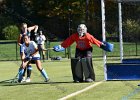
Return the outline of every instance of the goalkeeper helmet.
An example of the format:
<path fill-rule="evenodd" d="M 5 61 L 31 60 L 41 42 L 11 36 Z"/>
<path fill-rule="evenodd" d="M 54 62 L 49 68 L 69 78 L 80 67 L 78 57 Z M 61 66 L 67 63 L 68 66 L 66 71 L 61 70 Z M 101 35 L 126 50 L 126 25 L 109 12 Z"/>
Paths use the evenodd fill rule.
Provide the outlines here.
<path fill-rule="evenodd" d="M 87 28 L 85 24 L 82 24 L 78 25 L 77 31 L 80 37 L 81 37 L 87 33 Z"/>

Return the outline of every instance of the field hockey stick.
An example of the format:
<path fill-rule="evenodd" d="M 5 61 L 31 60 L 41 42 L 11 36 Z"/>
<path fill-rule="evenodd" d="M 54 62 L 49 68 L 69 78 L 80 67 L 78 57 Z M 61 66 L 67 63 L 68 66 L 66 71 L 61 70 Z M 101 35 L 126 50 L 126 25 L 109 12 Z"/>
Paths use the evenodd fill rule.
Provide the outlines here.
<path fill-rule="evenodd" d="M 18 73 L 14 78 L 6 80 L 0 81 L 0 83 L 6 83 L 4 82 L 13 83 L 17 82 Z"/>
<path fill-rule="evenodd" d="M 17 83 L 18 75 L 20 73 L 16 73 L 18 74 L 11 80 L 11 83 Z"/>
<path fill-rule="evenodd" d="M 9 82 L 7 83 L 11 82 L 12 79 L 10 79 L 6 80 L 0 81 L 0 83 L 4 83 Z"/>
<path fill-rule="evenodd" d="M 55 48 L 48 48 L 46 49 L 42 49 L 43 51 L 52 50 Z"/>
<path fill-rule="evenodd" d="M 14 78 L 12 80 L 11 78 L 11 83 L 18 83 L 18 77 L 20 76 L 18 76 L 20 72 L 18 70 L 18 72 Z M 27 61 L 28 64 L 30 61 Z M 21 69 L 21 64 L 20 67 Z"/>

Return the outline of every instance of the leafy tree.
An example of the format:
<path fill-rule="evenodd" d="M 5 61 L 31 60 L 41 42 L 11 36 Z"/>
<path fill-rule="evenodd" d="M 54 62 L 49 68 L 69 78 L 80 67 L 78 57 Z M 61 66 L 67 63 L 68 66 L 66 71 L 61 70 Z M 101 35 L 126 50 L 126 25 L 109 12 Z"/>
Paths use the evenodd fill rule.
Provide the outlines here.
<path fill-rule="evenodd" d="M 139 22 L 134 20 L 128 19 L 123 23 L 124 31 L 124 38 L 128 40 L 126 41 L 139 41 L 140 37 L 139 32 L 140 34 L 140 24 L 138 23 Z"/>
<path fill-rule="evenodd" d="M 20 22 L 25 22 L 29 24 L 29 26 L 34 24 L 38 24 L 39 25 L 41 29 L 43 29 L 45 34 L 48 38 L 53 36 L 61 38 L 65 38 L 69 36 L 69 20 L 71 25 L 70 30 L 71 28 L 71 33 L 75 32 L 78 24 L 82 22 L 86 24 L 89 32 L 98 38 L 101 38 L 102 32 L 101 24 L 102 20 L 101 19 L 101 1 L 99 0 L 14 0 L 14 3 L 13 0 L 1 0 L 5 3 L 3 3 L 3 8 L 5 9 L 1 10 L 6 12 L 7 16 L 9 16 L 14 20 L 15 24 L 22 23 Z M 114 1 L 116 0 L 105 0 L 106 12 L 106 29 L 109 34 L 116 33 L 118 32 L 118 7 L 117 2 Z M 123 13 L 123 16 L 125 16 L 124 20 L 127 19 L 135 19 L 139 18 L 139 14 L 140 8 L 139 6 L 135 6 L 131 9 L 132 7 L 128 4 L 122 4 L 123 11 L 121 12 L 128 11 L 132 13 L 137 16 L 135 18 L 131 18 L 131 13 L 129 16 L 127 13 Z M 135 8 L 135 13 L 134 11 Z"/>
<path fill-rule="evenodd" d="M 16 40 L 18 36 L 19 32 L 19 30 L 17 26 L 13 25 L 10 25 L 8 26 L 4 28 L 3 27 L 2 33 L 3 39 L 8 40 Z"/>
<path fill-rule="evenodd" d="M 0 37 L 1 35 L 0 39 L 4 39 L 3 34 L 2 36 L 2 32 L 3 28 L 11 24 L 15 24 L 14 23 L 11 18 L 6 16 L 0 15 Z"/>

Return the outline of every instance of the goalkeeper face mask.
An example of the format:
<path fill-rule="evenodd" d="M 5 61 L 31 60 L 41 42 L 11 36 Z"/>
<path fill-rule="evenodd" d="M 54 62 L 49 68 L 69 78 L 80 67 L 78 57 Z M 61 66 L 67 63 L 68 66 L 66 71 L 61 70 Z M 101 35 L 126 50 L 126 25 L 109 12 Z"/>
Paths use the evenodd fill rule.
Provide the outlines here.
<path fill-rule="evenodd" d="M 82 24 L 78 25 L 77 31 L 79 35 L 79 37 L 80 37 L 84 36 L 87 32 L 87 28 L 85 24 Z"/>

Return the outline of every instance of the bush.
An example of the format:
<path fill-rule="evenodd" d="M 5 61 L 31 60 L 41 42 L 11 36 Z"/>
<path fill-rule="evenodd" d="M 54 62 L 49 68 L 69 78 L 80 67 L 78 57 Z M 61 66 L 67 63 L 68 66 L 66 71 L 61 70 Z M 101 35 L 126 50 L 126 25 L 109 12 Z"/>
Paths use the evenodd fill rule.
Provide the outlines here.
<path fill-rule="evenodd" d="M 13 25 L 15 23 L 11 17 L 10 16 L 6 16 L 2 14 L 0 14 L 0 39 L 3 39 L 1 40 L 5 39 L 3 35 L 2 36 L 2 32 L 3 28 L 4 28 L 9 25 Z"/>
<path fill-rule="evenodd" d="M 16 40 L 18 36 L 19 32 L 19 30 L 17 26 L 15 25 L 10 25 L 6 27 L 2 30 L 2 33 L 3 39 L 8 40 Z"/>
<path fill-rule="evenodd" d="M 124 31 L 124 37 L 126 41 L 131 41 L 135 42 L 139 40 L 140 36 L 139 38 L 140 28 L 140 23 L 139 25 L 138 21 L 133 20 L 129 19 L 127 20 L 123 23 Z"/>

